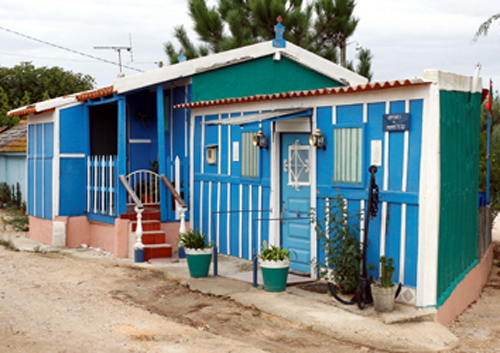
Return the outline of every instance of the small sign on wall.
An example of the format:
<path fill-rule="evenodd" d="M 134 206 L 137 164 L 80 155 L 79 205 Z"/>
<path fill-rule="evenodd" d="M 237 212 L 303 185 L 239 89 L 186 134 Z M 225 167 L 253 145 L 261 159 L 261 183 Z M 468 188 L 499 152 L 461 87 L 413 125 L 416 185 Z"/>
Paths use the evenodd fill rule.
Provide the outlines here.
<path fill-rule="evenodd" d="M 239 162 L 239 142 L 237 141 L 235 142 L 233 142 L 233 158 L 233 162 Z"/>
<path fill-rule="evenodd" d="M 383 114 L 383 131 L 392 132 L 396 132 L 405 131 L 409 130 L 410 124 L 410 113 L 400 113 L 398 114 Z"/>
<path fill-rule="evenodd" d="M 373 165 L 378 167 L 382 166 L 382 140 L 372 140 L 371 143 L 371 161 L 370 165 Z"/>

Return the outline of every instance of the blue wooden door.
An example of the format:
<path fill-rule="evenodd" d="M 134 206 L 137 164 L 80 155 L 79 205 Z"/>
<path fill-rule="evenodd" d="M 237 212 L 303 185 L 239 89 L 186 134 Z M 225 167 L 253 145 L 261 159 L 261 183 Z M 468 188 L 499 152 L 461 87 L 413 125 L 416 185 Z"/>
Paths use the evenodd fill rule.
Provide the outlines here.
<path fill-rule="evenodd" d="M 309 134 L 282 134 L 281 149 L 281 214 L 283 219 L 281 223 L 282 247 L 292 251 L 292 258 L 291 269 L 309 274 L 311 265 L 309 264 L 311 252 L 310 225 L 308 215 L 310 211 L 310 147 L 308 143 Z"/>

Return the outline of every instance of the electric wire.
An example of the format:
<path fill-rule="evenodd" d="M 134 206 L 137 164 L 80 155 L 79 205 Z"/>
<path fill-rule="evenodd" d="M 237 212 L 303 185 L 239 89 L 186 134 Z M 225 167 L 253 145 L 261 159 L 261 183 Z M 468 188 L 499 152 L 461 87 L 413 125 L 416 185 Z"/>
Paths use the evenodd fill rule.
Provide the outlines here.
<path fill-rule="evenodd" d="M 88 54 L 75 50 L 59 45 L 42 40 L 22 33 L 0 26 L 0 29 L 13 34 L 35 41 L 43 44 L 57 48 L 63 50 L 99 61 L 119 66 L 119 63 L 118 63 L 105 59 L 92 55 Z M 129 69 L 140 72 L 144 72 L 145 71 L 126 65 L 121 66 Z"/>

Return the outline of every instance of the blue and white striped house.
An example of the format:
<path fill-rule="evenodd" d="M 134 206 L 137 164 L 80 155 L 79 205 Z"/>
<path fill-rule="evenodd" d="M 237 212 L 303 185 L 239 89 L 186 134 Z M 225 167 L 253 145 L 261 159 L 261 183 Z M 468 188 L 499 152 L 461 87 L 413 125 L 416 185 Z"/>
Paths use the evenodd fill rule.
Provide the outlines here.
<path fill-rule="evenodd" d="M 484 256 L 478 252 L 478 182 L 479 124 L 482 87 L 478 75 L 467 77 L 434 70 L 425 71 L 423 78 L 370 84 L 365 78 L 292 44 L 277 48 L 269 41 L 188 61 L 127 77 L 117 78 L 111 87 L 39 103 L 9 112 L 16 115 L 28 115 L 28 207 L 33 238 L 66 246 L 78 246 L 83 242 L 110 251 L 116 256 L 130 256 L 135 241 L 135 223 L 122 216 L 139 203 L 159 208 L 160 229 L 149 229 L 156 220 L 144 216 L 144 243 L 153 258 L 164 254 L 158 249 L 173 246 L 178 236 L 181 198 L 185 201 L 190 228 L 200 230 L 217 243 L 220 253 L 250 260 L 264 241 L 294 250 L 298 256 L 292 263 L 292 269 L 316 277 L 309 261 L 324 257 L 308 215 L 311 207 L 319 209 L 338 193 L 347 200 L 348 212 L 364 211 L 368 195 L 369 165 L 378 166 L 376 180 L 380 188 L 380 212 L 369 225 L 368 262 L 377 264 L 381 254 L 395 258 L 396 270 L 393 280 L 404 284 L 401 300 L 412 305 L 437 308 L 436 320 L 446 324 L 478 296 L 491 256 L 491 247 Z M 324 136 L 324 146 L 314 147 L 308 143 L 313 134 Z M 137 172 L 150 169 L 157 161 L 157 173 Z M 140 195 L 128 197 L 134 191 Z"/>

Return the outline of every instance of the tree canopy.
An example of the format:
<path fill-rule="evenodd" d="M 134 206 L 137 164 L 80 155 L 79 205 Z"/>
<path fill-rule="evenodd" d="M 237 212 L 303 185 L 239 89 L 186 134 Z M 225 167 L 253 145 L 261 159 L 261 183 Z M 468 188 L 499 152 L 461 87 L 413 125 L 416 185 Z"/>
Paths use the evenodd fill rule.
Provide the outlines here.
<path fill-rule="evenodd" d="M 49 99 L 94 88 L 95 80 L 91 76 L 64 70 L 58 67 L 40 67 L 36 68 L 31 62 L 23 62 L 11 68 L 0 67 L 0 126 L 13 126 L 17 124 L 20 118 L 15 117 L 7 117 L 6 114 L 9 110 L 22 106 Z"/>
<path fill-rule="evenodd" d="M 203 44 L 196 46 L 188 36 L 184 26 L 174 27 L 174 36 L 179 42 L 188 60 L 193 58 L 236 48 L 262 41 L 272 40 L 275 36 L 274 27 L 279 16 L 283 17 L 283 23 L 286 28 L 284 35 L 285 40 L 300 46 L 325 58 L 350 69 L 370 79 L 372 75 L 371 66 L 373 55 L 368 49 L 359 52 L 357 57 L 359 62 L 355 69 L 353 63 L 346 60 L 346 49 L 349 44 L 348 40 L 353 34 L 360 19 L 353 16 L 355 5 L 355 0 L 315 0 L 311 5 L 302 0 L 219 0 L 218 6 L 208 7 L 206 0 L 188 0 L 188 12 L 194 23 L 194 29 Z M 179 52 L 171 41 L 163 45 L 171 64 L 177 63 Z"/>
<path fill-rule="evenodd" d="M 493 15 L 487 20 L 481 24 L 476 33 L 473 39 L 473 41 L 477 41 L 478 38 L 482 36 L 486 36 L 488 34 L 490 27 L 493 22 L 493 21 L 500 20 L 500 13 Z"/>

